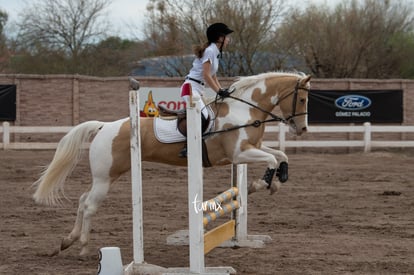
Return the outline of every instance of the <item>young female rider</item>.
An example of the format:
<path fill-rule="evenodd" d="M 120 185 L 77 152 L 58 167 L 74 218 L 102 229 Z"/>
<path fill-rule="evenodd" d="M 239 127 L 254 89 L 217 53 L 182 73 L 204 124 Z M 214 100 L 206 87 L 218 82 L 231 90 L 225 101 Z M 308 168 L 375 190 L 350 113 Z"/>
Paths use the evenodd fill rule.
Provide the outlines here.
<path fill-rule="evenodd" d="M 186 77 L 185 81 L 181 88 L 181 96 L 189 105 L 189 98 L 190 88 L 193 95 L 197 95 L 203 98 L 205 87 L 207 85 L 219 95 L 225 97 L 229 95 L 228 89 L 222 88 L 217 78 L 216 72 L 217 74 L 219 63 L 219 58 L 221 57 L 223 49 L 230 43 L 230 38 L 227 36 L 233 32 L 225 23 L 214 23 L 208 27 L 206 33 L 208 42 L 203 45 L 197 46 L 193 49 L 196 56 L 189 73 Z M 201 111 L 204 119 L 208 119 L 208 113 L 205 107 L 203 100 L 201 100 Z M 179 155 L 184 158 L 187 153 L 186 146 L 185 146 Z"/>

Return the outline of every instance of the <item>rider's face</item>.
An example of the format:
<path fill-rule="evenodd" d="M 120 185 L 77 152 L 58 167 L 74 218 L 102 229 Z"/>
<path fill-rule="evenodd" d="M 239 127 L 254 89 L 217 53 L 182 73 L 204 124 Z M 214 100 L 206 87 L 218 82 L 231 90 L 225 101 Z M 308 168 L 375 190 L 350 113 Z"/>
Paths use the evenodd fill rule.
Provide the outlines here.
<path fill-rule="evenodd" d="M 228 35 L 226 36 L 225 36 L 221 38 L 223 43 L 223 47 L 227 47 L 226 46 L 231 43 L 231 39 Z"/>

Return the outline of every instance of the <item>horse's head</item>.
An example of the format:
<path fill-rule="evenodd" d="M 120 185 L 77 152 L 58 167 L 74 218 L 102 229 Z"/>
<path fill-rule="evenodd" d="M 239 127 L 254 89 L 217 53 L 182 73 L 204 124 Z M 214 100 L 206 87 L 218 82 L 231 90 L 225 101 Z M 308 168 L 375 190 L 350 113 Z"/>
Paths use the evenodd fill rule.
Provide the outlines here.
<path fill-rule="evenodd" d="M 307 76 L 303 74 L 295 73 L 275 72 L 271 72 L 247 77 L 242 77 L 230 87 L 231 93 L 231 100 L 239 101 L 238 106 L 245 106 L 251 110 L 245 113 L 238 111 L 237 119 L 242 119 L 245 114 L 248 122 L 279 121 L 283 121 L 289 124 L 291 132 L 300 135 L 307 130 L 307 114 L 308 92 L 310 88 L 310 82 L 311 76 Z M 271 112 L 278 105 L 282 113 L 282 117 Z M 269 116 L 273 118 L 269 120 L 265 120 Z"/>
<path fill-rule="evenodd" d="M 302 133 L 307 131 L 308 124 L 307 121 L 307 115 L 308 93 L 310 89 L 310 83 L 311 75 L 305 75 L 289 78 L 286 82 L 286 84 L 279 93 L 278 98 L 278 105 L 279 105 L 283 115 L 283 117 L 288 124 L 291 132 L 297 135 L 301 135 Z"/>

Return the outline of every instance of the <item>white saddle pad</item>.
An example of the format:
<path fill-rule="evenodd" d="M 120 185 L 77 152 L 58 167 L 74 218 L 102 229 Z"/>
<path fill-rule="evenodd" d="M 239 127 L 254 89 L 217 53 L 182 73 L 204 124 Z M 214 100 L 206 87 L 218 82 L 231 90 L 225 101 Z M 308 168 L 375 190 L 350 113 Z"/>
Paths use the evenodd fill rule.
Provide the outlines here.
<path fill-rule="evenodd" d="M 154 132 L 157 139 L 159 141 L 163 143 L 171 143 L 182 142 L 186 140 L 186 137 L 179 132 L 177 128 L 177 119 L 167 120 L 156 117 L 154 120 Z"/>
<path fill-rule="evenodd" d="M 162 143 L 174 143 L 186 141 L 186 137 L 179 132 L 177 128 L 177 119 L 164 119 L 157 117 L 154 120 L 154 132 L 157 139 L 159 141 Z M 211 131 L 214 127 L 214 121 L 215 120 L 211 119 L 208 127 L 205 132 Z M 210 107 L 207 108 L 210 118 L 213 117 L 213 113 Z"/>

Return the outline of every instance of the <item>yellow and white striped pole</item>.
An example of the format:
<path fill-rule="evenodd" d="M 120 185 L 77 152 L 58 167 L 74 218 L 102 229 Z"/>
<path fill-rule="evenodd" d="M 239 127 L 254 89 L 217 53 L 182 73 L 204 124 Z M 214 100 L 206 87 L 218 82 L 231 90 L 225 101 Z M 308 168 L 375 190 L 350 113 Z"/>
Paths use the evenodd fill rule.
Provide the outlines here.
<path fill-rule="evenodd" d="M 205 226 L 211 222 L 224 215 L 230 213 L 236 209 L 240 208 L 239 207 L 239 203 L 237 200 L 233 200 L 233 201 L 227 203 L 223 205 L 221 205 L 220 209 L 214 212 L 211 212 L 204 215 L 203 222 L 204 226 Z"/>

